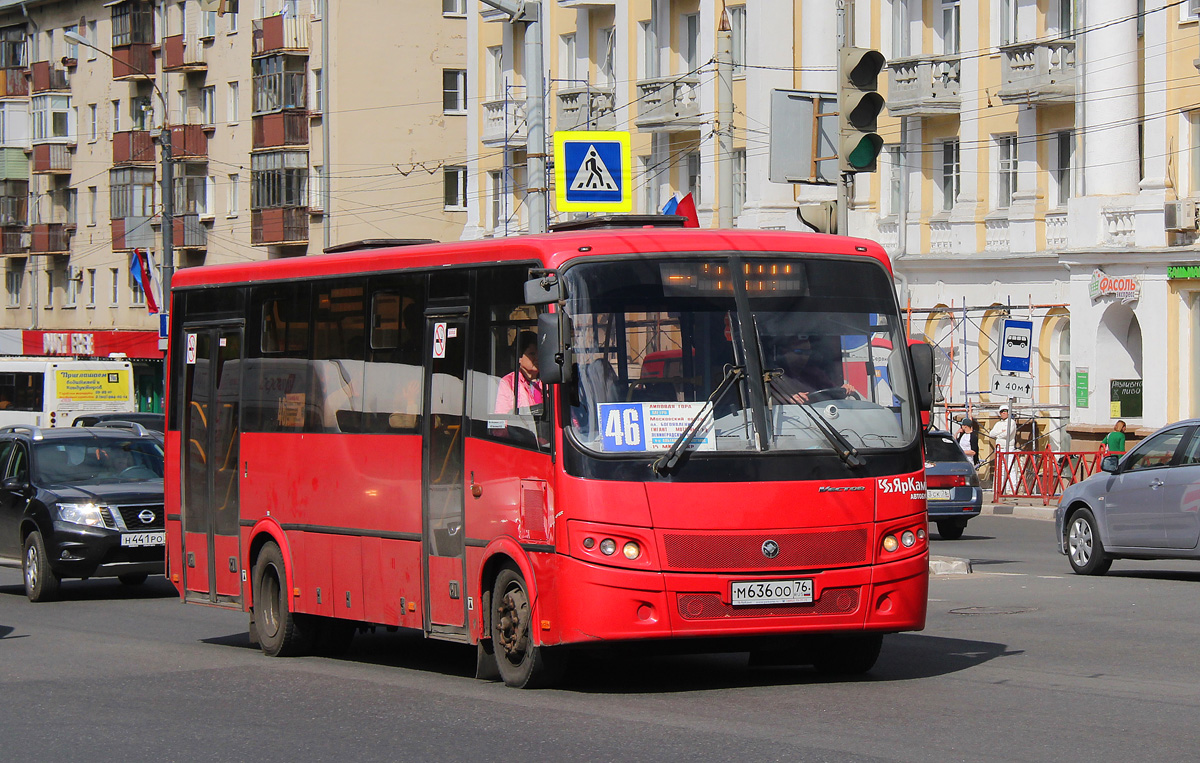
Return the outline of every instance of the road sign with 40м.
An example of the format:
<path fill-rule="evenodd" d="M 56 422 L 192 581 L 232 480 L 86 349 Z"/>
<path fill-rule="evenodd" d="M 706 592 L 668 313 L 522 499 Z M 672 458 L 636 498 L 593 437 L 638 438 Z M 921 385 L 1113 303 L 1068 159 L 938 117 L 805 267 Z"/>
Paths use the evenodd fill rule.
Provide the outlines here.
<path fill-rule="evenodd" d="M 990 391 L 993 396 L 1014 398 L 1031 399 L 1034 386 L 1032 378 L 1028 376 L 1011 376 L 1004 374 L 992 374 Z"/>

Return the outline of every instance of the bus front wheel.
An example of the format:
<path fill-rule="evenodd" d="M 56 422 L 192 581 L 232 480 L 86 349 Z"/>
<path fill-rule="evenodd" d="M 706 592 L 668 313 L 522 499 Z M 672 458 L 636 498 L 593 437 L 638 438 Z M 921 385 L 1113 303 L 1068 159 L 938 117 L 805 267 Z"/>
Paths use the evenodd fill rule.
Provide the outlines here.
<path fill-rule="evenodd" d="M 308 653 L 312 646 L 312 630 L 301 616 L 293 614 L 290 610 L 285 567 L 281 551 L 275 543 L 268 543 L 262 548 L 254 567 L 254 623 L 262 650 L 267 656 L 294 656 Z"/>
<path fill-rule="evenodd" d="M 500 571 L 495 582 L 491 599 L 490 629 L 496 664 L 500 676 L 507 686 L 518 688 L 536 688 L 550 685 L 556 682 L 564 669 L 565 654 L 555 648 L 535 645 L 533 638 L 532 615 L 532 604 L 526 582 L 518 570 L 505 566 Z"/>

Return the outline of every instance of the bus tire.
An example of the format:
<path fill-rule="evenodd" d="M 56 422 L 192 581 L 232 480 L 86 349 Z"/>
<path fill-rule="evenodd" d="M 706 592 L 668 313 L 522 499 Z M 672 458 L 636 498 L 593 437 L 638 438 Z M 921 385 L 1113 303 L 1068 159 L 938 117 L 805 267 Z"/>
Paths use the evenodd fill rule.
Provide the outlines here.
<path fill-rule="evenodd" d="M 23 545 L 22 569 L 26 595 L 31 602 L 42 602 L 56 599 L 61 579 L 51 568 L 41 533 L 34 530 L 27 536 Z"/>
<path fill-rule="evenodd" d="M 876 663 L 882 646 L 883 634 L 872 633 L 846 636 L 832 636 L 819 642 L 813 650 L 813 666 L 822 675 L 860 675 L 869 671 Z"/>
<path fill-rule="evenodd" d="M 500 676 L 506 685 L 516 688 L 539 688 L 552 685 L 561 677 L 565 667 L 565 654 L 558 648 L 534 645 L 532 621 L 533 612 L 527 584 L 520 572 L 511 566 L 501 568 L 494 584 L 491 600 L 490 629 L 496 664 Z"/>
<path fill-rule="evenodd" d="M 263 546 L 254 566 L 254 620 L 261 648 L 267 656 L 295 656 L 310 653 L 312 646 L 314 629 L 304 617 L 293 614 L 290 609 L 285 566 L 280 548 L 273 542 Z"/>

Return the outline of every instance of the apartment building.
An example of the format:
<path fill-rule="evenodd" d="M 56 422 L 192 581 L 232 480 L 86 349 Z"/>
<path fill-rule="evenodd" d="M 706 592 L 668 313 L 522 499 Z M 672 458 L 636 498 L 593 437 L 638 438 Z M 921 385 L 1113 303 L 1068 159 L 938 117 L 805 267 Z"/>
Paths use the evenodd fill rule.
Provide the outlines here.
<path fill-rule="evenodd" d="M 144 407 L 158 407 L 163 383 L 157 325 L 131 272 L 131 252 L 141 249 L 163 264 L 163 137 L 169 137 L 174 180 L 171 232 L 174 268 L 320 253 L 331 245 L 367 238 L 459 238 L 465 222 L 466 12 L 461 2 L 446 0 L 441 7 L 373 0 L 184 0 L 175 3 L 140 0 L 0 0 L 0 248 L 5 264 L 5 309 L 0 320 L 0 354 L 65 354 L 123 352 L 136 360 Z M 416 38 L 394 30 L 422 29 Z"/>
<path fill-rule="evenodd" d="M 1038 420 L 1040 444 L 1061 448 L 1098 438 L 1118 416 L 1145 430 L 1200 412 L 1200 275 L 1196 217 L 1200 188 L 1200 2 L 1111 0 L 856 0 L 847 3 L 843 26 L 848 44 L 881 50 L 889 61 L 881 85 L 889 104 L 879 128 L 887 144 L 877 172 L 857 176 L 851 197 L 850 233 L 880 240 L 895 257 L 903 302 L 912 308 L 913 332 L 938 344 L 942 395 L 952 408 L 994 409 L 1002 400 L 987 391 L 1001 359 L 1000 334 L 1006 317 L 1034 321 L 1033 398 L 1017 401 L 1019 415 Z M 837 3 L 760 0 L 724 4 L 697 0 L 560 0 L 542 3 L 542 39 L 547 79 L 547 141 L 555 130 L 616 129 L 633 133 L 635 211 L 654 212 L 672 192 L 695 193 L 703 226 L 717 218 L 715 34 L 723 6 L 731 21 L 735 62 L 735 225 L 798 230 L 797 202 L 834 198 L 832 187 L 770 182 L 769 145 L 786 130 L 770 122 L 772 90 L 836 91 Z M 526 229 L 523 49 L 523 27 L 479 2 L 468 16 L 468 60 L 479 110 L 470 123 L 468 237 L 511 234 Z"/>

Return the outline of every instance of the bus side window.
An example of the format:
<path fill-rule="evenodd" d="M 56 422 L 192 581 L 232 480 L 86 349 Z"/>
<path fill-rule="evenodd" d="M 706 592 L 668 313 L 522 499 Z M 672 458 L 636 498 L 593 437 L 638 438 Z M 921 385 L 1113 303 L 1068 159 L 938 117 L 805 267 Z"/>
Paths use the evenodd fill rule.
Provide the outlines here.
<path fill-rule="evenodd" d="M 424 302 L 425 276 L 421 274 L 384 275 L 371 280 L 370 287 L 366 358 L 363 374 L 363 395 L 361 431 L 374 433 L 411 434 L 418 432 L 423 405 L 423 384 Z"/>

